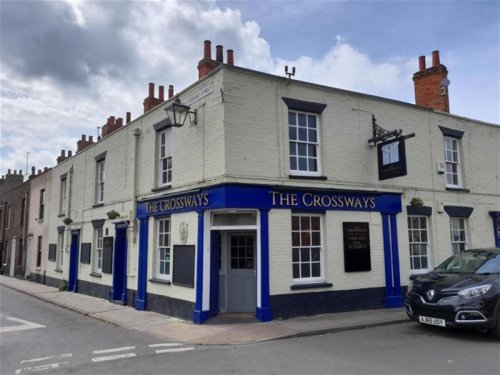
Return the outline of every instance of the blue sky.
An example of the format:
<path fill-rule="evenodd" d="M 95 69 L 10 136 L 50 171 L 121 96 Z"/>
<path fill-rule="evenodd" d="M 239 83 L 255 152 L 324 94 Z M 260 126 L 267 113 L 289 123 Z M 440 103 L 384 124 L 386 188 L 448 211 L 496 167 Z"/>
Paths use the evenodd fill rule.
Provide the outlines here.
<path fill-rule="evenodd" d="M 204 39 L 234 50 L 236 65 L 284 76 L 284 65 L 296 66 L 298 79 L 414 103 L 412 75 L 418 68 L 418 57 L 440 49 L 441 61 L 449 70 L 451 113 L 500 125 L 500 1 L 181 1 L 141 1 L 23 0 L 19 1 L 1 0 L 0 5 L 0 35 L 1 175 L 9 169 L 24 170 L 29 151 L 29 169 L 53 166 L 61 149 L 74 151 L 81 134 L 97 136 L 97 127 L 103 125 L 109 116 L 123 117 L 128 110 L 134 119 L 142 114 L 142 102 L 147 93 L 148 81 L 167 86 L 172 83 L 178 92 L 197 79 L 197 62 L 201 59 Z"/>

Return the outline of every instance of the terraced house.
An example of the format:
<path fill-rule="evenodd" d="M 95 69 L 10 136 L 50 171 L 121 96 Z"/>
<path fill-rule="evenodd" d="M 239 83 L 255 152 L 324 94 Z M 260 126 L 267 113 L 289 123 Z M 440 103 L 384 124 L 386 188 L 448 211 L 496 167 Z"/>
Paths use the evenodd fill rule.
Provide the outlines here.
<path fill-rule="evenodd" d="M 189 319 L 200 324 L 219 312 L 252 312 L 261 321 L 300 315 L 373 308 L 402 306 L 404 289 L 411 275 L 428 271 L 450 255 L 465 248 L 500 245 L 500 126 L 450 114 L 447 69 L 440 61 L 438 51 L 432 53 L 432 66 L 428 68 L 424 57 L 419 58 L 419 70 L 414 74 L 416 105 L 253 71 L 235 65 L 233 51 L 228 49 L 225 62 L 222 46 L 218 46 L 213 60 L 210 40 L 204 43 L 203 56 L 198 65 L 199 80 L 175 95 L 171 86 L 165 98 L 163 85 L 155 97 L 155 84 L 150 84 L 143 115 L 132 121 L 109 117 L 99 140 L 82 136 L 75 155 L 62 155 L 51 173 L 50 212 L 47 257 L 46 283 L 66 286 L 71 291 L 98 296 L 125 304 Z"/>

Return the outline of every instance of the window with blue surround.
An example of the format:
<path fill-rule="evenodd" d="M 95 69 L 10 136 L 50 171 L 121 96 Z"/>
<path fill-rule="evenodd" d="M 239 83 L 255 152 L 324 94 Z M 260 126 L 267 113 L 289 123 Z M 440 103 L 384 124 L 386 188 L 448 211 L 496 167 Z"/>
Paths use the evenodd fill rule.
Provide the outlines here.
<path fill-rule="evenodd" d="M 291 174 L 316 176 L 320 174 L 319 153 L 319 131 L 318 116 L 313 113 L 294 111 L 288 111 L 289 136 L 290 168 Z"/>

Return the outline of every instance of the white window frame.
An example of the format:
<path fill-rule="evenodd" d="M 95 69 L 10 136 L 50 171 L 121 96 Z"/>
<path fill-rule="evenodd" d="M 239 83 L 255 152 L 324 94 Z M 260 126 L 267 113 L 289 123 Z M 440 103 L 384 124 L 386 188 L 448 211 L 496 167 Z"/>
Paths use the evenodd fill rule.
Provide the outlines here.
<path fill-rule="evenodd" d="M 56 269 L 61 270 L 64 263 L 64 231 L 62 231 L 58 233 L 57 249 L 56 260 Z"/>
<path fill-rule="evenodd" d="M 163 217 L 156 220 L 156 240 L 155 263 L 155 278 L 157 279 L 169 281 L 171 280 L 172 270 L 172 250 L 171 241 L 172 237 L 171 232 L 171 221 L 170 217 Z M 169 230 L 162 230 L 162 222 L 163 223 L 168 223 L 168 228 L 163 228 Z"/>
<path fill-rule="evenodd" d="M 59 214 L 61 215 L 65 215 L 66 211 L 66 207 L 67 189 L 67 178 L 65 177 L 60 179 L 60 193 L 59 210 Z"/>
<path fill-rule="evenodd" d="M 410 268 L 412 273 L 425 273 L 431 270 L 431 259 L 430 252 L 431 252 L 429 232 L 429 221 L 427 216 L 419 215 L 408 215 L 408 226 L 409 246 Z M 427 262 L 427 267 L 422 267 L 416 268 L 414 262 L 425 257 Z M 424 246 L 426 255 L 418 254 L 414 254 L 413 244 L 415 247 Z M 413 219 L 418 219 L 418 227 L 413 227 Z M 422 220 L 424 220 L 424 226 L 422 226 Z"/>
<path fill-rule="evenodd" d="M 469 248 L 468 242 L 467 227 L 467 219 L 463 217 L 450 217 L 450 234 L 451 246 L 452 254 L 456 254 L 460 252 Z"/>
<path fill-rule="evenodd" d="M 172 147 L 172 129 L 173 128 L 169 127 L 165 129 L 157 132 L 158 155 L 157 160 L 157 187 L 164 187 L 171 186 L 172 182 L 172 168 L 173 164 Z"/>
<path fill-rule="evenodd" d="M 320 116 L 315 113 L 293 110 L 288 110 L 288 124 L 287 128 L 288 132 L 289 150 L 289 166 L 291 175 L 306 176 L 319 176 L 321 173 L 321 164 L 320 135 Z M 306 119 L 306 126 L 299 126 L 299 116 L 303 115 Z M 307 159 L 307 169 L 301 169 L 300 167 L 300 159 Z M 306 132 L 306 136 L 307 140 L 300 140 L 299 133 L 300 128 L 301 129 Z M 309 118 L 314 116 L 316 124 L 315 128 L 309 127 Z M 316 134 L 316 140 L 315 142 L 309 139 L 310 131 L 314 130 Z M 316 160 L 316 170 L 311 170 L 309 164 L 310 160 Z M 315 151 L 316 156 L 309 156 L 309 146 L 312 146 Z M 300 145 L 305 145 L 305 154 L 301 154 L 299 150 Z M 295 117 L 295 124 L 291 124 L 290 118 L 293 114 Z M 293 128 L 295 132 L 295 140 L 291 135 Z M 294 158 L 295 160 L 295 165 L 292 165 Z"/>
<path fill-rule="evenodd" d="M 324 281 L 324 253 L 323 249 L 324 245 L 324 240 L 323 236 L 324 230 L 323 226 L 324 216 L 320 214 L 301 214 L 295 213 L 291 215 L 291 235 L 292 239 L 291 244 L 291 253 L 292 275 L 293 284 L 297 284 L 320 283 Z M 302 224 L 300 224 L 299 230 L 295 231 L 293 227 L 293 220 L 296 216 L 301 223 L 302 218 L 319 218 L 320 229 L 319 230 L 319 239 L 320 243 L 319 246 L 312 246 L 312 236 L 309 244 L 302 244 L 302 232 L 307 232 L 302 230 Z M 309 261 L 302 261 L 301 257 L 302 249 L 306 249 L 308 248 L 319 248 L 319 268 L 320 274 L 319 276 L 299 277 L 294 277 L 294 265 L 298 263 L 299 271 L 302 275 L 301 264 L 310 263 L 310 271 L 312 275 L 312 263 L 318 263 L 318 261 L 311 261 L 311 252 L 309 255 Z M 294 246 L 294 233 L 298 233 L 301 238 L 299 246 Z M 299 257 L 298 261 L 294 259 L 294 250 L 298 249 Z M 310 234 L 317 231 L 312 231 L 311 227 Z"/>
<path fill-rule="evenodd" d="M 453 188 L 462 188 L 462 175 L 461 171 L 460 150 L 460 139 L 452 137 L 444 137 L 444 150 L 445 170 L 446 186 Z"/>
<path fill-rule="evenodd" d="M 104 202 L 104 198 L 105 178 L 105 159 L 102 159 L 96 162 L 96 204 L 100 204 Z"/>
<path fill-rule="evenodd" d="M 98 228 L 94 228 L 94 248 L 95 249 L 94 254 L 94 269 L 93 271 L 98 274 L 102 274 L 103 256 L 103 236 L 104 232 L 102 227 Z"/>

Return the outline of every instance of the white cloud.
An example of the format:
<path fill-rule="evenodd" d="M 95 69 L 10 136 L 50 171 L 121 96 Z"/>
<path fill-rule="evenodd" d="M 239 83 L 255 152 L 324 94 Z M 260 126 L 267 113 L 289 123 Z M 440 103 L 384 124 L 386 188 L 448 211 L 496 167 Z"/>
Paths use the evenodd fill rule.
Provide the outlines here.
<path fill-rule="evenodd" d="M 375 62 L 370 56 L 340 37 L 331 41 L 331 47 L 322 57 L 303 56 L 291 62 L 272 55 L 271 45 L 263 38 L 257 22 L 244 20 L 240 11 L 233 8 L 220 8 L 212 1 L 199 2 L 158 1 L 138 2 L 95 2 L 69 0 L 68 10 L 61 5 L 57 9 L 59 15 L 66 15 L 69 19 L 59 25 L 66 25 L 77 39 L 71 42 L 80 49 L 58 51 L 67 44 L 58 44 L 50 39 L 53 31 L 46 19 L 40 21 L 39 37 L 43 45 L 54 47 L 55 54 L 48 54 L 43 62 L 48 68 L 43 71 L 32 69 L 33 75 L 28 79 L 16 64 L 12 63 L 15 59 L 30 60 L 31 51 L 26 55 L 13 56 L 14 60 L 4 61 L 2 52 L 1 93 L 1 111 L 2 173 L 9 169 L 25 169 L 26 153 L 30 151 L 30 164 L 41 168 L 54 165 L 61 149 L 74 149 L 81 134 L 96 135 L 96 127 L 104 124 L 108 116 L 123 117 L 128 110 L 134 118 L 142 114 L 142 102 L 147 93 L 147 82 L 165 85 L 173 84 L 178 92 L 197 79 L 197 64 L 203 54 L 203 40 L 208 39 L 227 48 L 234 48 L 236 65 L 284 76 L 284 66 L 296 66 L 296 79 L 412 102 L 411 74 L 416 70 L 417 59 L 394 56 Z M 58 69 L 50 69 L 51 64 L 58 64 L 61 57 L 73 53 L 85 67 L 77 76 L 66 72 L 58 76 Z M 25 26 L 37 31 L 37 18 Z M 51 9 L 44 9 L 47 20 L 51 15 Z M 60 34 L 66 31 L 55 28 Z"/>

